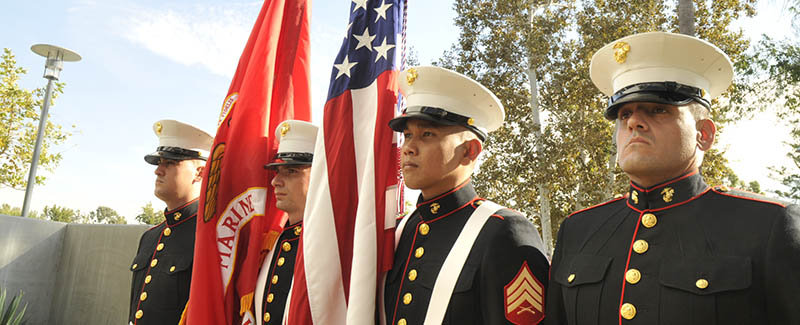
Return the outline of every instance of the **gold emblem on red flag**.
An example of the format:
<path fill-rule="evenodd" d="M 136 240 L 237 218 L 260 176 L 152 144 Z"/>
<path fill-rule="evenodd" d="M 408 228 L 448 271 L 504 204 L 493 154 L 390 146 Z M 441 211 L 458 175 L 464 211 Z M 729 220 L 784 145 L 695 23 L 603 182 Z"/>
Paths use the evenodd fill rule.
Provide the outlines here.
<path fill-rule="evenodd" d="M 544 292 L 543 285 L 532 274 L 526 262 L 524 262 L 515 278 L 504 286 L 506 319 L 515 324 L 538 324 L 544 317 Z"/>
<path fill-rule="evenodd" d="M 205 195 L 203 218 L 204 222 L 209 222 L 214 216 L 216 209 L 218 187 L 221 171 L 221 162 L 224 155 L 225 147 L 225 143 L 221 143 L 214 147 L 212 154 L 210 156 L 208 165 L 209 169 L 207 176 L 208 180 Z"/>

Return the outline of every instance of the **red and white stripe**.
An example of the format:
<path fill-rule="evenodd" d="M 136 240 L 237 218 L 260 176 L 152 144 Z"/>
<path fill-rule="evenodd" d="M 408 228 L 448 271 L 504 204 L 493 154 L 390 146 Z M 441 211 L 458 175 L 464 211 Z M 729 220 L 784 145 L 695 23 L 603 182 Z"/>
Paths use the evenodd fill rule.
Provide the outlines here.
<path fill-rule="evenodd" d="M 302 250 L 295 269 L 295 293 L 307 291 L 307 305 L 298 296 L 292 296 L 292 308 L 306 309 L 308 318 L 290 311 L 289 323 L 346 324 L 374 324 L 379 280 L 391 265 L 394 240 L 393 231 L 397 207 L 397 150 L 394 132 L 386 124 L 394 117 L 397 100 L 395 78 L 397 71 L 385 71 L 370 85 L 361 89 L 349 90 L 325 104 L 324 122 L 317 139 L 305 211 L 303 237 L 300 242 Z"/>

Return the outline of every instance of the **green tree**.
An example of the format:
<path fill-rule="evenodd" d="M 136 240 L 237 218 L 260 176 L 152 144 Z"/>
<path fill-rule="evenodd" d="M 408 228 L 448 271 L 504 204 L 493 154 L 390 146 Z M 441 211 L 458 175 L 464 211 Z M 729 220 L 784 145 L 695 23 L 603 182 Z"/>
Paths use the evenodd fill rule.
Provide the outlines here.
<path fill-rule="evenodd" d="M 742 65 L 748 82 L 753 85 L 749 90 L 751 95 L 755 100 L 748 102 L 753 108 L 747 114 L 762 113 L 768 107 L 773 109 L 779 119 L 787 122 L 792 128 L 790 132 L 791 140 L 786 143 L 790 148 L 787 155 L 792 161 L 790 166 L 771 166 L 772 177 L 780 181 L 786 189 L 773 190 L 774 194 L 800 204 L 800 42 L 792 39 L 779 40 L 763 35 L 758 45 L 751 53 L 748 61 Z M 793 27 L 796 32 L 800 32 L 800 0 L 785 0 L 784 6 L 792 16 Z"/>
<path fill-rule="evenodd" d="M 43 208 L 42 219 L 60 222 L 71 223 L 87 223 L 86 216 L 82 215 L 79 210 L 75 210 L 68 208 L 59 206 L 55 205 L 50 206 L 46 206 Z"/>
<path fill-rule="evenodd" d="M 13 207 L 10 205 L 5 203 L 0 206 L 0 215 L 17 216 L 21 216 L 21 207 Z M 39 212 L 34 210 L 29 212 L 28 218 L 39 219 L 44 219 L 39 213 Z"/>
<path fill-rule="evenodd" d="M 164 221 L 164 214 L 163 210 L 155 210 L 152 205 L 152 202 L 149 202 L 141 208 L 142 212 L 134 218 L 141 223 L 146 224 L 155 225 L 160 223 Z"/>
<path fill-rule="evenodd" d="M 773 171 L 778 175 L 774 176 L 788 189 L 784 190 L 776 190 L 775 193 L 781 197 L 795 202 L 796 203 L 800 204 L 800 128 L 794 128 L 793 133 L 795 141 L 792 145 L 793 151 L 786 154 L 792 159 L 794 166 L 788 167 L 773 167 Z"/>
<path fill-rule="evenodd" d="M 577 1 L 491 0 L 455 0 L 456 24 L 460 29 L 459 39 L 437 64 L 463 73 L 477 80 L 494 92 L 503 103 L 506 110 L 506 122 L 503 128 L 493 133 L 487 143 L 482 165 L 474 178 L 480 194 L 523 212 L 536 221 L 551 217 L 550 229 L 542 229 L 543 234 L 555 232 L 563 219 L 572 211 L 601 202 L 618 193 L 627 191 L 627 177 L 615 166 L 615 150 L 612 139 L 614 126 L 603 117 L 605 98 L 596 90 L 589 77 L 589 63 L 594 52 L 611 41 L 635 33 L 651 31 L 678 31 L 679 18 L 675 7 L 656 0 L 630 1 L 617 0 Z M 754 15 L 754 0 L 728 0 L 730 1 L 695 2 L 695 34 L 717 45 L 730 56 L 735 64 L 742 60 L 749 43 L 740 30 L 731 30 L 730 25 L 737 17 Z M 735 113 L 750 88 L 738 79 L 728 93 L 713 102 L 712 115 L 723 130 L 726 123 L 741 117 Z M 726 184 L 732 173 L 720 151 L 712 150 L 706 154 L 702 173 L 710 184 Z"/>
<path fill-rule="evenodd" d="M 4 215 L 13 216 L 21 216 L 21 208 L 17 207 L 13 207 L 10 205 L 5 203 L 1 205 L 0 206 L 0 214 Z"/>
<path fill-rule="evenodd" d="M 21 76 L 27 73 L 25 69 L 16 65 L 15 57 L 10 49 L 5 48 L 0 63 L 0 186 L 5 186 L 20 190 L 26 186 L 28 173 L 33 154 L 45 91 L 44 87 L 31 90 L 21 88 L 18 83 Z M 55 170 L 62 158 L 61 154 L 52 152 L 54 146 L 64 143 L 71 134 L 60 125 L 48 120 L 41 147 L 39 166 L 51 172 Z M 63 93 L 64 83 L 56 82 L 53 93 L 51 105 L 55 104 L 55 99 L 59 94 Z M 43 185 L 46 177 L 36 175 L 36 184 Z"/>
<path fill-rule="evenodd" d="M 125 224 L 127 223 L 124 217 L 119 215 L 116 211 L 109 207 L 103 206 L 99 206 L 96 210 L 89 212 L 87 218 L 88 223 L 103 224 Z"/>

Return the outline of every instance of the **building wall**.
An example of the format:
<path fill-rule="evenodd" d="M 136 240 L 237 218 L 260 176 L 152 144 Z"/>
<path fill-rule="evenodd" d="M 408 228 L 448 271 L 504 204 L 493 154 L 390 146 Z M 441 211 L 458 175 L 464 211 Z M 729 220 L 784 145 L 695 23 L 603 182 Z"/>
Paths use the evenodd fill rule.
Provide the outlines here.
<path fill-rule="evenodd" d="M 62 223 L 17 217 L 0 216 L 0 285 L 7 290 L 7 299 L 23 290 L 23 301 L 28 303 L 25 319 L 31 324 L 43 324 L 48 322 L 53 298 L 53 292 L 57 285 L 56 277 L 60 261 L 64 236 L 66 232 L 66 224 Z"/>

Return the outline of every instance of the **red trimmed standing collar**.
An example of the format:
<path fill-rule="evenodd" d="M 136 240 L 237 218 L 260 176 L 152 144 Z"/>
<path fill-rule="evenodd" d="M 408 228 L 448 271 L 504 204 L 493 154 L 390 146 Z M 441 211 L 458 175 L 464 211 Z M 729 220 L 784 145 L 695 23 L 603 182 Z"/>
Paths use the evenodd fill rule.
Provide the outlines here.
<path fill-rule="evenodd" d="M 195 199 L 178 208 L 168 211 L 165 209 L 164 215 L 168 226 L 170 227 L 179 225 L 179 224 L 196 216 L 198 208 L 199 200 Z"/>
<path fill-rule="evenodd" d="M 428 221 L 439 218 L 446 215 L 467 205 L 472 201 L 478 198 L 477 194 L 470 179 L 460 185 L 430 200 L 425 200 L 420 194 L 416 210 L 424 221 Z"/>
<path fill-rule="evenodd" d="M 648 188 L 643 187 L 631 182 L 629 190 L 627 194 L 627 202 L 628 206 L 640 211 L 649 210 L 659 210 L 668 208 L 685 202 L 707 191 L 708 187 L 699 173 L 693 172 Z"/>

